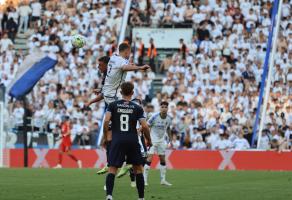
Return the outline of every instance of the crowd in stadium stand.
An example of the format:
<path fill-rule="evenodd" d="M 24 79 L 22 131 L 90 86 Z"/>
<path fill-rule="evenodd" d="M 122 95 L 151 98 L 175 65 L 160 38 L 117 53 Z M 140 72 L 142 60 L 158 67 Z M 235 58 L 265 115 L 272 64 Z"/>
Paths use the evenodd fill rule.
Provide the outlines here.
<path fill-rule="evenodd" d="M 28 100 L 28 107 L 30 114 L 33 118 L 32 123 L 35 130 L 41 129 L 47 133 L 55 133 L 59 132 L 59 125 L 64 114 L 70 116 L 73 124 L 72 134 L 77 144 L 86 145 L 96 145 L 96 135 L 97 135 L 104 109 L 104 105 L 103 101 L 87 108 L 83 105 L 95 96 L 92 90 L 100 87 L 102 78 L 98 70 L 98 58 L 106 55 L 110 56 L 115 50 L 121 24 L 124 1 L 41 1 L 35 0 L 30 3 L 21 3 L 17 7 L 12 4 L 1 11 L 1 39 L 0 44 L 1 50 L 0 65 L 1 63 L 0 82 L 7 87 L 14 77 L 19 66 L 24 59 L 24 53 L 15 50 L 14 45 L 14 41 L 17 33 L 22 33 L 27 34 L 30 30 L 28 41 L 29 53 L 33 53 L 40 50 L 47 53 L 53 53 L 58 55 L 59 61 L 55 68 L 47 73 L 34 88 L 31 94 L 27 96 Z M 16 127 L 21 127 L 23 124 L 23 117 L 24 113 L 23 102 L 19 101 L 15 101 L 12 106 L 11 120 Z M 150 89 L 151 79 L 145 75 L 135 79 L 137 91 L 145 96 Z M 87 46 L 81 49 L 73 49 L 70 40 L 71 36 L 75 33 L 79 33 L 83 35 L 87 38 Z M 11 19 L 16 24 L 13 33 L 9 29 Z"/>
<path fill-rule="evenodd" d="M 153 0 L 147 3 L 138 0 L 133 3 L 129 24 L 133 26 L 170 27 L 179 27 L 191 25 L 194 29 L 194 35 L 191 43 L 186 44 L 181 40 L 179 50 L 176 54 L 167 56 L 159 68 L 166 76 L 163 80 L 163 88 L 152 101 L 156 112 L 159 108 L 158 102 L 162 99 L 170 102 L 170 114 L 174 118 L 173 131 L 174 136 L 170 146 L 198 149 L 227 149 L 231 148 L 240 149 L 246 149 L 250 148 L 252 130 L 255 119 L 260 85 L 267 45 L 267 40 L 271 23 L 272 1 L 223 1 L 219 0 L 193 1 Z M 275 148 L 287 148 L 291 146 L 292 122 L 292 43 L 291 2 L 286 0 L 283 4 L 279 36 L 275 64 L 273 70 L 271 93 L 266 114 L 265 127 L 260 147 L 264 149 Z"/>
<path fill-rule="evenodd" d="M 272 1 L 266 0 L 243 0 L 239 1 L 205 0 L 133 0 L 128 25 L 135 26 L 168 27 L 191 27 L 195 30 L 192 43 L 185 43 L 182 37 L 178 52 L 167 57 L 156 72 L 164 74 L 162 91 L 151 98 L 150 93 L 151 83 L 155 76 L 153 72 L 143 73 L 130 73 L 126 79 L 135 82 L 136 96 L 146 101 L 145 111 L 159 111 L 159 102 L 164 99 L 170 103 L 169 112 L 174 121 L 171 129 L 173 137 L 169 139 L 169 148 L 180 149 L 250 149 L 252 128 L 254 124 L 268 36 L 270 30 Z M 18 33 L 26 33 L 29 27 L 33 31 L 28 42 L 30 52 L 40 49 L 45 52 L 57 53 L 61 59 L 54 70 L 49 71 L 28 97 L 31 113 L 36 128 L 45 127 L 46 132 L 53 133 L 57 132 L 62 115 L 69 115 L 73 123 L 73 133 L 78 144 L 94 145 L 96 140 L 96 133 L 99 128 L 104 108 L 103 102 L 94 105 L 89 109 L 84 107 L 85 102 L 94 97 L 91 89 L 100 87 L 101 76 L 97 67 L 97 60 L 100 56 L 112 54 L 116 48 L 122 17 L 124 1 L 69 1 L 41 1 L 35 0 L 28 4 L 22 4 L 17 7 L 11 6 L 0 11 L 1 30 L 0 51 L 0 83 L 8 86 L 24 58 L 24 52 L 15 50 L 13 44 Z M 261 149 L 278 148 L 286 149 L 291 145 L 292 123 L 292 44 L 291 2 L 284 0 L 275 64 L 273 70 L 271 93 L 266 115 L 265 128 L 261 142 Z M 83 49 L 72 49 L 70 42 L 70 35 L 77 32 L 87 36 L 87 46 Z M 148 56 L 152 70 L 155 71 L 154 62 L 157 55 L 154 39 L 151 49 L 133 59 L 137 64 L 144 64 L 143 56 Z M 22 102 L 14 101 L 11 118 L 18 127 L 22 124 L 24 111 Z M 138 39 L 141 45 L 145 42 Z M 135 51 L 132 55 L 140 55 Z"/>

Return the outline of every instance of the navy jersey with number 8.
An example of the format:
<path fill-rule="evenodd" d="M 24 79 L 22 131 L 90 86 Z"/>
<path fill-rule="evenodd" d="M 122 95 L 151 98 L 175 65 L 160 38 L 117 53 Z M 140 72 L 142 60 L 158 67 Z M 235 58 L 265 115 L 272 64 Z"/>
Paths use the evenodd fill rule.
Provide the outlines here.
<path fill-rule="evenodd" d="M 130 101 L 123 100 L 119 100 L 114 102 L 109 105 L 108 110 L 111 114 L 111 116 L 113 140 L 127 140 L 134 141 L 132 140 L 138 141 L 138 136 L 136 126 L 137 128 L 137 122 L 142 119 L 145 119 L 144 114 L 143 108 L 135 103 L 134 103 Z"/>

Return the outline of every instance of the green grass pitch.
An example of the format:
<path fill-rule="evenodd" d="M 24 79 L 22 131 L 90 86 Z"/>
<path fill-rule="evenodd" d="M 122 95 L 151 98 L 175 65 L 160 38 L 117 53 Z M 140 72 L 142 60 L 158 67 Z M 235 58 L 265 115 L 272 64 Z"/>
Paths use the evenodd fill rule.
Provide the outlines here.
<path fill-rule="evenodd" d="M 287 200 L 292 199 L 292 172 L 229 171 L 209 171 L 169 170 L 167 173 L 167 179 L 174 185 L 170 187 L 166 187 L 159 184 L 159 171 L 151 170 L 149 178 L 149 185 L 146 189 L 145 200 L 247 200 Z M 105 194 L 103 187 L 105 176 L 100 176 L 95 174 L 96 170 L 92 169 L 15 169 L 0 169 L 0 200 L 101 200 L 105 199 Z M 116 179 L 114 191 L 114 200 L 138 200 L 136 189 L 130 187 L 129 177 L 127 176 L 120 179 Z"/>

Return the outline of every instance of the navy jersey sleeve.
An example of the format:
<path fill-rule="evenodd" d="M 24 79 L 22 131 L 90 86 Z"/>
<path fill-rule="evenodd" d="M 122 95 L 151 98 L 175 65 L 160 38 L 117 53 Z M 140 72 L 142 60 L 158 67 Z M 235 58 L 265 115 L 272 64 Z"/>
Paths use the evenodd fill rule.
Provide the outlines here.
<path fill-rule="evenodd" d="M 114 101 L 113 103 L 110 103 L 107 109 L 107 112 L 113 113 L 115 105 Z"/>
<path fill-rule="evenodd" d="M 137 117 L 139 121 L 143 119 L 146 119 L 146 116 L 145 116 L 143 108 L 141 106 L 137 106 Z"/>

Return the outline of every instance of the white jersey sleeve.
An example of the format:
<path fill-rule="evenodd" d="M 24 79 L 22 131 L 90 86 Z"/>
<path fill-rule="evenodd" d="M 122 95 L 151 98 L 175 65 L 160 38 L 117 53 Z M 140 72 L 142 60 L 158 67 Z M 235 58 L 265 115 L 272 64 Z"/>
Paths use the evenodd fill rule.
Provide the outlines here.
<path fill-rule="evenodd" d="M 103 88 L 103 95 L 106 97 L 116 97 L 117 95 L 118 90 L 120 86 L 124 81 L 127 73 L 122 70 L 122 67 L 129 64 L 129 61 L 126 59 L 116 54 L 115 54 L 112 56 L 111 57 L 107 67 L 107 74 Z"/>
<path fill-rule="evenodd" d="M 157 114 L 154 114 L 150 117 L 148 121 L 148 124 L 151 128 L 154 124 L 154 122 L 157 117 L 159 117 L 159 113 L 155 113 Z"/>
<path fill-rule="evenodd" d="M 172 119 L 168 116 L 164 119 L 163 120 L 160 116 L 160 113 L 159 113 L 152 115 L 152 116 L 148 121 L 148 123 L 151 129 L 150 133 L 151 139 L 153 143 L 159 143 L 164 142 L 167 130 L 170 127 Z"/>
<path fill-rule="evenodd" d="M 152 117 L 153 113 L 151 112 L 147 113 L 146 114 L 146 119 L 147 121 Z"/>

